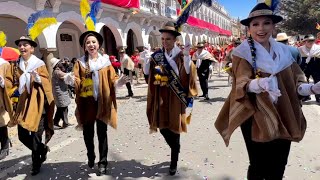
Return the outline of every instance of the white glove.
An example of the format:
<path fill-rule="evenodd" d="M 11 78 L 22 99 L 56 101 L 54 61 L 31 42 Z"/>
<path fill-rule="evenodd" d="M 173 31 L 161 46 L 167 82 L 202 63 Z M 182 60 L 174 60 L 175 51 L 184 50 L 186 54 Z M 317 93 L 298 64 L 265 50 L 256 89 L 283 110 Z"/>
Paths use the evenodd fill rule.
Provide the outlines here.
<path fill-rule="evenodd" d="M 318 82 L 312 86 L 311 89 L 315 94 L 320 94 L 320 82 Z"/>
<path fill-rule="evenodd" d="M 121 87 L 127 83 L 128 82 L 130 82 L 130 78 L 127 76 L 122 74 L 118 80 L 116 81 L 115 85 L 117 88 Z"/>
<path fill-rule="evenodd" d="M 74 86 L 75 78 L 75 77 L 73 73 L 74 72 L 69 72 L 71 73 L 65 73 L 67 74 L 63 77 L 64 81 L 67 85 Z"/>
<path fill-rule="evenodd" d="M 268 78 L 261 78 L 252 80 L 249 85 L 248 90 L 250 92 L 258 94 L 262 92 L 267 91 L 267 90 L 269 87 L 270 81 L 271 83 L 271 79 L 267 77 Z"/>
<path fill-rule="evenodd" d="M 4 87 L 4 79 L 1 75 L 0 77 L 0 85 L 3 89 Z"/>
<path fill-rule="evenodd" d="M 231 68 L 232 67 L 232 63 L 230 63 L 227 65 Z"/>
<path fill-rule="evenodd" d="M 41 79 L 39 75 L 36 71 L 33 71 L 29 73 L 34 77 L 34 81 L 37 83 L 41 84 Z"/>

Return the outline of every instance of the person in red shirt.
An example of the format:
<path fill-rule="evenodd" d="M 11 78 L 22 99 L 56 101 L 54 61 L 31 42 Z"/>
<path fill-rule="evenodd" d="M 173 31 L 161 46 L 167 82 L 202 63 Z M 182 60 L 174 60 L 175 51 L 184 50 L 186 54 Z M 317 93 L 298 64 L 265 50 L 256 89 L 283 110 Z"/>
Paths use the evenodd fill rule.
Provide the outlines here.
<path fill-rule="evenodd" d="M 134 63 L 134 70 L 137 80 L 137 84 L 139 84 L 139 77 L 141 70 L 142 72 L 142 67 L 140 63 L 139 65 L 140 59 L 140 53 L 138 49 L 136 49 L 135 48 L 134 53 L 131 57 L 131 58 Z"/>
<path fill-rule="evenodd" d="M 120 71 L 121 64 L 116 58 L 116 57 L 112 55 L 110 56 L 109 57 L 109 58 L 111 62 L 111 63 L 115 70 L 118 75 L 120 75 L 119 69 Z"/>
<path fill-rule="evenodd" d="M 317 33 L 317 38 L 315 42 L 315 44 L 320 45 L 320 32 Z"/>

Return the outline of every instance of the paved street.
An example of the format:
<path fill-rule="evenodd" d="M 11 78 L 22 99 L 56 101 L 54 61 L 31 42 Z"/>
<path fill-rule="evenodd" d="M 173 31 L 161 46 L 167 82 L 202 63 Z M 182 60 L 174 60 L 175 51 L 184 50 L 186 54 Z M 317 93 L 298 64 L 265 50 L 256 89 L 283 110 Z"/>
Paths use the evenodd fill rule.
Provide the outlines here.
<path fill-rule="evenodd" d="M 170 158 L 170 151 L 160 133 L 150 134 L 146 116 L 146 96 L 147 90 L 145 84 L 134 85 L 134 98 L 129 99 L 124 98 L 127 93 L 125 87 L 118 90 L 118 113 L 118 129 L 114 130 L 110 128 L 108 132 L 109 140 L 109 162 L 107 175 L 99 177 L 96 176 L 97 169 L 89 169 L 86 162 L 87 158 L 82 132 L 74 130 L 74 126 L 69 128 L 55 131 L 55 135 L 49 144 L 51 151 L 46 162 L 42 166 L 40 174 L 34 177 L 29 174 L 31 166 L 26 166 L 31 163 L 30 151 L 19 142 L 16 135 L 16 128 L 10 128 L 13 146 L 8 157 L 0 162 L 0 179 L 117 179 L 181 179 L 199 180 L 203 179 L 216 180 L 245 180 L 246 174 L 248 159 L 243 139 L 239 129 L 233 134 L 229 148 L 225 146 L 214 126 L 214 121 L 230 90 L 227 85 L 226 76 L 219 78 L 214 75 L 210 81 L 210 102 L 199 99 L 195 102 L 192 120 L 187 133 L 181 135 L 181 150 L 177 176 L 172 177 L 167 175 Z M 307 102 L 303 109 L 308 122 L 308 128 L 304 139 L 299 143 L 293 143 L 284 179 L 293 180 L 320 180 L 320 174 L 320 107 L 312 102 Z M 69 109 L 71 121 L 75 123 L 73 115 L 75 105 L 73 103 Z M 98 157 L 97 143 L 96 139 L 96 154 Z"/>

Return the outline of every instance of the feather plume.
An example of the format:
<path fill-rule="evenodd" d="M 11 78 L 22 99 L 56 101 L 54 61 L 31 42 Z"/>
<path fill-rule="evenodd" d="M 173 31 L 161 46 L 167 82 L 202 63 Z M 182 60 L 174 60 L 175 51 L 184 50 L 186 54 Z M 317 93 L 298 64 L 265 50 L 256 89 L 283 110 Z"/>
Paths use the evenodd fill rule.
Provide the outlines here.
<path fill-rule="evenodd" d="M 212 7 L 212 0 L 190 0 L 187 5 L 183 8 L 178 18 L 177 17 L 176 27 L 175 27 L 180 33 L 182 29 L 182 25 L 187 22 L 188 17 L 195 11 L 199 9 L 200 8 L 202 4 L 204 4 L 210 7 L 211 5 Z"/>
<path fill-rule="evenodd" d="M 96 17 L 101 7 L 101 1 L 99 0 L 94 1 L 91 5 L 90 16 L 92 17 Z"/>
<path fill-rule="evenodd" d="M 0 31 L 0 47 L 4 47 L 5 46 L 7 42 L 5 33 L 2 31 Z"/>
<path fill-rule="evenodd" d="M 27 26 L 28 34 L 32 40 L 33 40 L 39 36 L 45 28 L 46 28 L 53 24 L 56 24 L 57 22 L 56 18 L 53 17 L 53 14 L 45 10 L 41 11 L 39 11 L 30 15 L 29 19 L 28 17 L 28 22 Z"/>
<path fill-rule="evenodd" d="M 85 20 L 87 16 L 90 12 L 90 5 L 88 1 L 89 0 L 81 0 L 80 5 L 80 12 L 83 19 L 84 20 Z"/>
<path fill-rule="evenodd" d="M 95 31 L 95 23 L 93 19 L 89 16 L 89 18 L 88 16 L 85 22 L 86 28 L 88 31 Z"/>
<path fill-rule="evenodd" d="M 280 0 L 265 0 L 265 4 L 266 4 L 270 7 L 274 14 L 277 14 L 279 11 Z"/>
<path fill-rule="evenodd" d="M 57 20 L 53 17 L 47 17 L 45 18 L 41 18 L 37 20 L 34 24 L 34 26 L 29 29 L 29 35 L 32 40 L 36 39 L 42 32 L 44 29 L 52 25 L 52 24 L 56 24 L 57 22 Z"/>
<path fill-rule="evenodd" d="M 93 31 L 95 30 L 95 26 L 97 19 L 96 21 L 96 17 L 101 7 L 101 0 L 96 0 L 90 5 L 88 1 L 89 0 L 81 0 L 80 5 L 80 11 L 86 27 L 88 31 Z"/>

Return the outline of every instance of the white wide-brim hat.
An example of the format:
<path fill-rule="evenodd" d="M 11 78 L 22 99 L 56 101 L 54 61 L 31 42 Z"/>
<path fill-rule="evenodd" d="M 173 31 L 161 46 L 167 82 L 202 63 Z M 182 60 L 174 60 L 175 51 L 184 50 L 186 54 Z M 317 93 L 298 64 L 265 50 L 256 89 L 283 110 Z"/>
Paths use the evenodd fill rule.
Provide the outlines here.
<path fill-rule="evenodd" d="M 52 69 L 53 68 L 62 60 L 56 58 L 52 58 L 50 61 Z"/>
<path fill-rule="evenodd" d="M 278 42 L 281 41 L 285 41 L 289 39 L 291 37 L 286 35 L 288 34 L 284 33 L 278 33 L 276 38 L 276 42 L 277 40 Z"/>

